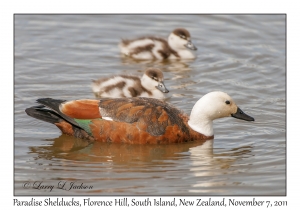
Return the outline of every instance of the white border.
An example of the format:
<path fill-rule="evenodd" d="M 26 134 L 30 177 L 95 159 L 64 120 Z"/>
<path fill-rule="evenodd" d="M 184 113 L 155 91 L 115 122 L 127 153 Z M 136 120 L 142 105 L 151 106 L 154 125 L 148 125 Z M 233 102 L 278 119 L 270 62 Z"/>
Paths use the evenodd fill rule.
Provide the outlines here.
<path fill-rule="evenodd" d="M 288 200 L 288 208 L 296 209 L 298 196 L 299 176 L 298 151 L 296 151 L 299 140 L 296 135 L 296 130 L 299 124 L 297 120 L 299 115 L 299 93 L 300 89 L 299 82 L 299 73 L 300 69 L 298 63 L 299 57 L 299 22 L 300 18 L 298 9 L 299 7 L 296 1 L 280 1 L 262 0 L 242 1 L 238 0 L 230 1 L 195 1 L 188 0 L 182 1 L 156 1 L 158 0 L 144 1 L 137 0 L 131 1 L 121 1 L 111 0 L 107 1 L 95 0 L 91 1 L 87 0 L 79 2 L 75 1 L 44 1 L 30 0 L 28 1 L 4 0 L 1 5 L 1 40 L 1 66 L 2 70 L 1 87 L 1 101 L 2 121 L 1 126 L 2 134 L 2 149 L 1 153 L 2 177 L 1 194 L 2 198 L 1 205 L 13 207 L 13 101 L 13 13 L 141 13 L 230 13 L 287 13 L 287 116 L 287 143 L 288 147 L 287 154 L 288 161 L 287 168 L 288 180 L 287 193 L 287 197 L 258 197 L 257 200 Z M 242 200 L 251 199 L 249 197 L 237 197 L 238 200 Z M 37 199 L 42 200 L 47 197 L 38 197 Z M 23 197 L 24 201 L 28 199 L 32 197 Z M 79 200 L 87 197 L 75 197 Z M 112 199 L 109 197 L 103 197 L 100 199 Z"/>

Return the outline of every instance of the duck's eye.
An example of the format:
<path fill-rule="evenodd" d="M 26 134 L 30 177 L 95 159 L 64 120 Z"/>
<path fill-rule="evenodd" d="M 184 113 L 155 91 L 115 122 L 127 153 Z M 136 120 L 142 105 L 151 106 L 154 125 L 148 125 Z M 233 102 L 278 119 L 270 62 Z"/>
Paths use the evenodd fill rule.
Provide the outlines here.
<path fill-rule="evenodd" d="M 183 35 L 179 36 L 183 39 L 186 39 L 186 36 Z"/>
<path fill-rule="evenodd" d="M 158 81 L 158 78 L 154 77 L 152 77 L 153 80 Z"/>
<path fill-rule="evenodd" d="M 226 104 L 230 104 L 230 101 L 228 100 L 225 101 Z"/>

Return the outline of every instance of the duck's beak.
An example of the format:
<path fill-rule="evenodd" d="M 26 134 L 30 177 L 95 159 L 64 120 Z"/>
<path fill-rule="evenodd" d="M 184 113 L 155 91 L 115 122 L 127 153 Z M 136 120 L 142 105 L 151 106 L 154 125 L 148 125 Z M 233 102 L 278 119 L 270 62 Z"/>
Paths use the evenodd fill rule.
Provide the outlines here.
<path fill-rule="evenodd" d="M 190 41 L 188 41 L 188 43 L 184 45 L 185 47 L 191 50 L 192 50 L 196 51 L 197 49 L 194 44 Z"/>
<path fill-rule="evenodd" d="M 233 114 L 231 114 L 232 117 L 243 120 L 248 121 L 254 121 L 254 118 L 246 114 L 238 107 L 237 110 L 237 112 Z"/>
<path fill-rule="evenodd" d="M 166 87 L 164 83 L 162 82 L 164 81 L 160 82 L 159 81 L 158 86 L 156 86 L 157 89 L 164 93 L 168 93 L 169 91 Z"/>

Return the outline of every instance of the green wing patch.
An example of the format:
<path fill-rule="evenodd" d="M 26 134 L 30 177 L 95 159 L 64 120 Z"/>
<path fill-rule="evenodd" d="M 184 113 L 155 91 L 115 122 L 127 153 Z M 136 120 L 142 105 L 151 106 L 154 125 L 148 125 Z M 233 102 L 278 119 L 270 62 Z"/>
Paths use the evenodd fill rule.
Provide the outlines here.
<path fill-rule="evenodd" d="M 92 120 L 96 120 L 94 119 L 75 119 L 74 117 L 74 119 L 82 129 L 84 129 L 89 135 L 93 136 L 91 131 L 90 126 L 89 126 Z M 101 120 L 103 119 L 99 118 L 97 119 Z"/>

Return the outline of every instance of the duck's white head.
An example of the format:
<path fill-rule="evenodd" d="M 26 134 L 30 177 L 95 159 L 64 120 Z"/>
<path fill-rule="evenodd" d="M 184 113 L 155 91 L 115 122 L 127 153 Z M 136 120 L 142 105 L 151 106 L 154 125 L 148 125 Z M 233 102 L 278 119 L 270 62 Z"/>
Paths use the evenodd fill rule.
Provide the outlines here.
<path fill-rule="evenodd" d="M 141 79 L 141 82 L 144 87 L 149 90 L 155 90 L 157 89 L 164 93 L 168 93 L 169 91 L 164 84 L 164 79 L 162 71 L 160 69 L 152 68 L 148 68 Z"/>
<path fill-rule="evenodd" d="M 188 49 L 193 50 L 197 50 L 197 49 L 193 44 L 191 41 L 191 37 L 189 32 L 185 29 L 183 28 L 179 28 L 177 29 L 176 29 L 169 35 L 168 40 L 170 47 L 176 51 L 184 50 Z"/>
<path fill-rule="evenodd" d="M 196 103 L 193 108 L 191 112 L 190 119 L 188 123 L 191 128 L 196 131 L 207 136 L 213 136 L 213 128 L 212 124 L 213 120 L 220 118 L 227 117 L 233 117 L 244 120 L 249 121 L 254 121 L 254 118 L 244 113 L 235 103 L 229 95 L 223 92 L 219 92 L 211 92 L 205 95 L 200 99 Z"/>

